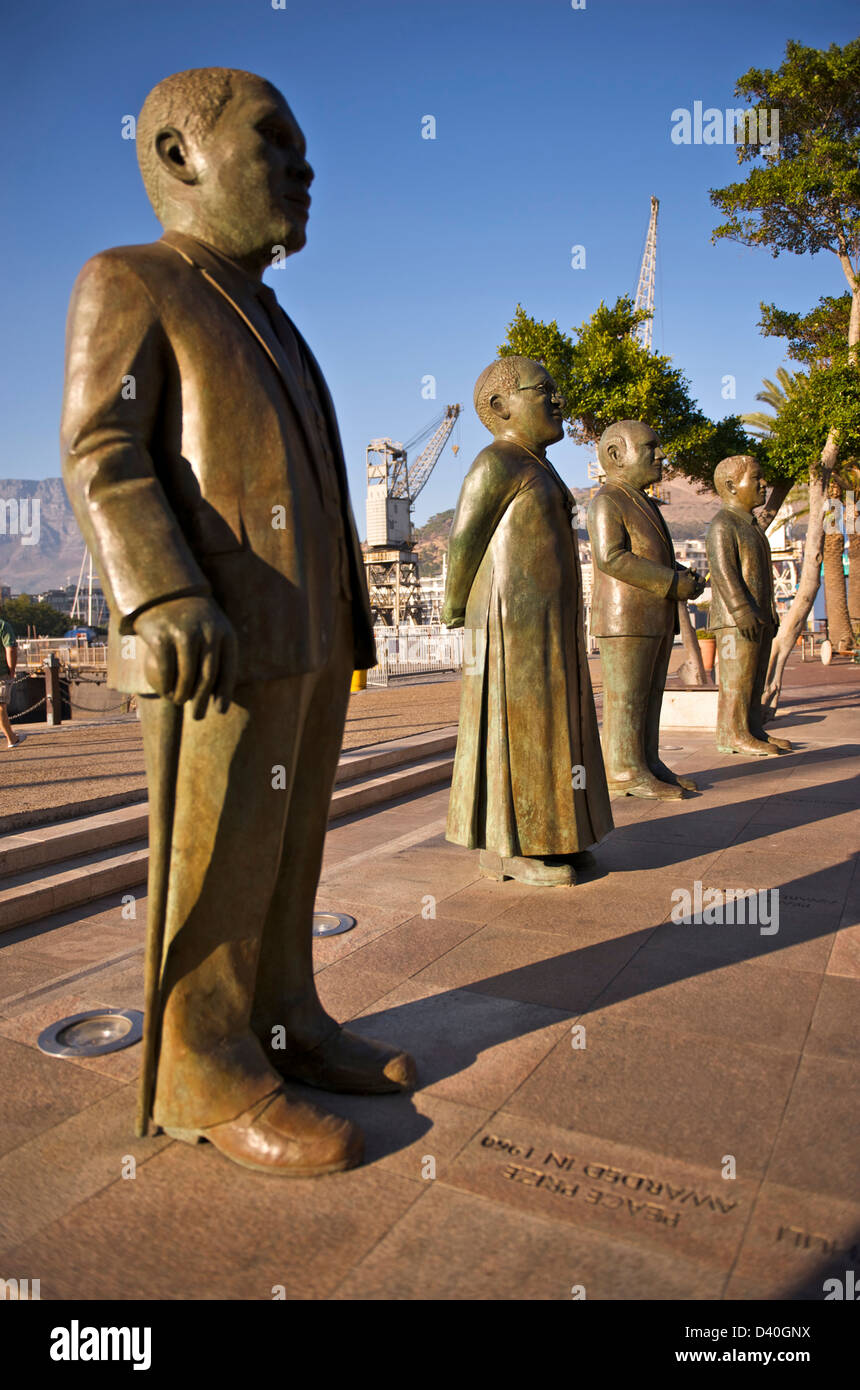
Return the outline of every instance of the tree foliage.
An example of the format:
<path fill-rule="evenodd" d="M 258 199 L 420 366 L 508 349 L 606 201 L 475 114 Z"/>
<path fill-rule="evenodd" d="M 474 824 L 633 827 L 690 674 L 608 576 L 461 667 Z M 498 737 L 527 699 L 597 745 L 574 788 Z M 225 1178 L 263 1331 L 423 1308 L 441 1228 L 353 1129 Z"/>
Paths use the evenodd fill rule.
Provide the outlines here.
<path fill-rule="evenodd" d="M 711 202 L 728 217 L 713 233 L 713 239 L 729 238 L 750 246 L 766 246 L 775 258 L 783 251 L 814 254 L 826 250 L 843 257 L 856 257 L 860 238 L 860 39 L 821 51 L 789 40 L 783 65 L 777 70 L 751 68 L 737 81 L 736 95 L 751 102 L 758 113 L 779 111 L 779 143 L 773 146 L 742 142 L 736 149 L 739 164 L 762 156 L 763 164 L 752 169 L 745 180 L 710 192 Z"/>
<path fill-rule="evenodd" d="M 836 463 L 852 461 L 860 446 L 860 377 L 855 366 L 846 360 L 827 368 L 811 368 L 808 373 L 797 372 L 793 388 L 774 420 L 771 433 L 762 443 L 771 472 L 796 482 L 808 480 L 811 472 L 816 470 L 831 428 L 835 431 Z"/>
<path fill-rule="evenodd" d="M 69 629 L 71 621 L 67 615 L 60 612 L 46 603 L 37 601 L 27 594 L 22 594 L 17 597 L 5 600 L 0 611 L 0 616 L 7 620 L 14 629 L 20 641 L 26 638 L 29 627 L 35 627 L 37 636 L 61 636 Z"/>
<path fill-rule="evenodd" d="M 826 366 L 846 355 L 852 296 L 848 291 L 839 296 L 822 296 L 817 305 L 807 314 L 779 309 L 776 305 L 760 303 L 762 317 L 758 325 L 763 335 L 788 339 L 787 357 L 807 365 Z"/>
<path fill-rule="evenodd" d="M 578 443 L 596 443 L 605 428 L 621 419 L 644 420 L 655 429 L 673 469 L 710 485 L 714 467 L 723 458 L 734 453 L 759 453 L 758 445 L 744 431 L 739 416 L 730 416 L 714 424 L 691 399 L 689 381 L 667 356 L 649 351 L 634 335 L 634 330 L 647 316 L 647 312 L 635 309 L 629 296 L 622 296 L 611 306 L 603 304 L 569 336 L 555 322 L 544 323 L 529 316 L 519 304 L 499 351 L 501 355 L 519 354 L 542 361 L 566 397 L 565 416 L 568 434 Z"/>

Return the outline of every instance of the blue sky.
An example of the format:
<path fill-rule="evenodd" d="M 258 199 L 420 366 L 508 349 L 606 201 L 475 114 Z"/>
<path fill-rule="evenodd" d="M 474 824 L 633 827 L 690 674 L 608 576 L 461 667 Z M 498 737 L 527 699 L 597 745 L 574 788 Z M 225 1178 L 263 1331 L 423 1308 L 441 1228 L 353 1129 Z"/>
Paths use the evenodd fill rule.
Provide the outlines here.
<path fill-rule="evenodd" d="M 516 304 L 567 329 L 635 286 L 653 192 L 661 201 L 654 347 L 669 354 L 690 378 L 694 396 L 712 417 L 756 408 L 755 393 L 782 361 L 782 343 L 759 336 L 759 300 L 799 309 L 846 287 L 835 256 L 793 257 L 709 241 L 719 217 L 707 194 L 738 175 L 731 146 L 678 146 L 669 139 L 673 108 L 734 105 L 734 80 L 750 66 L 779 66 L 788 37 L 821 48 L 857 35 L 856 6 L 848 0 L 650 0 L 591 0 L 575 11 L 568 0 L 287 0 L 283 10 L 264 0 L 153 0 L 126 6 L 108 0 L 49 1 L 6 11 L 0 152 L 7 216 L 2 235 L 4 330 L 0 344 L 3 436 L 0 477 L 56 476 L 65 313 L 75 275 L 86 258 L 107 246 L 153 240 L 161 233 L 139 181 L 134 143 L 121 138 L 123 116 L 137 113 L 150 87 L 171 71 L 222 64 L 260 72 L 284 91 L 306 133 L 315 179 L 307 248 L 267 279 L 309 340 L 325 371 L 339 412 L 359 530 L 364 535 L 364 450 L 372 436 L 408 439 L 452 401 L 464 404 L 457 458 L 448 447 L 415 509 L 418 522 L 455 502 L 462 476 L 488 437 L 471 408 L 473 381 L 495 354 Z M 570 484 L 584 484 L 586 454 L 566 440 L 552 454 Z M 429 373 L 437 380 L 437 401 L 421 399 L 421 381 Z M 737 377 L 737 401 L 720 398 L 725 374 Z M 586 246 L 586 269 L 571 269 L 571 246 Z M 420 138 L 425 115 L 436 117 L 436 140 Z"/>

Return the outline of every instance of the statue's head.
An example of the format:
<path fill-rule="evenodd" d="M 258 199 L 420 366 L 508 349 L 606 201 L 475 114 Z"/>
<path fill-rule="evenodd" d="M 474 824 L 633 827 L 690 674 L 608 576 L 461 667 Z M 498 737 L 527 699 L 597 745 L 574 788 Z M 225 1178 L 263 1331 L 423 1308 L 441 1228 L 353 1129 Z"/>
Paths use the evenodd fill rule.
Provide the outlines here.
<path fill-rule="evenodd" d="M 163 227 L 195 235 L 253 270 L 262 269 L 274 256 L 294 253 L 304 246 L 313 172 L 305 157 L 305 138 L 282 94 L 267 81 L 250 73 L 226 68 L 199 68 L 175 74 L 161 81 L 146 97 L 137 125 L 137 151 L 145 189 Z"/>
<path fill-rule="evenodd" d="M 722 500 L 736 505 L 749 512 L 765 503 L 767 488 L 760 465 L 754 457 L 747 455 L 739 455 L 726 458 L 717 465 L 714 475 L 714 485 Z"/>
<path fill-rule="evenodd" d="M 627 420 L 613 423 L 602 433 L 598 446 L 598 457 L 608 479 L 642 490 L 660 479 L 665 455 L 655 432 L 645 422 Z"/>
<path fill-rule="evenodd" d="M 529 448 L 542 450 L 548 445 L 559 441 L 564 435 L 563 413 L 564 399 L 550 374 L 541 364 L 524 356 L 510 355 L 494 361 L 480 375 L 475 385 L 474 398 L 475 409 L 482 422 L 495 437 L 508 439 L 525 444 Z"/>

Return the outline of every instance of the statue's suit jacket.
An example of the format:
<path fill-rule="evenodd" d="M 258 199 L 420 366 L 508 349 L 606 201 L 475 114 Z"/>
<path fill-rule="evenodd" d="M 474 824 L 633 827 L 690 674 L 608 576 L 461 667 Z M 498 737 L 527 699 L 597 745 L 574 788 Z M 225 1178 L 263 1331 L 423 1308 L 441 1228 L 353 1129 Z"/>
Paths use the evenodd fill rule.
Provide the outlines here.
<path fill-rule="evenodd" d="M 595 495 L 588 506 L 587 525 L 593 556 L 593 579 L 591 629 L 594 636 L 662 636 L 679 630 L 676 600 L 671 596 L 677 567 L 670 535 L 657 506 L 639 491 L 610 480 Z"/>
<path fill-rule="evenodd" d="M 240 681 L 268 680 L 320 670 L 328 658 L 335 632 L 337 544 L 345 545 L 353 614 L 354 666 L 369 667 L 376 659 L 364 569 L 349 500 L 345 467 L 334 409 L 321 371 L 295 328 L 325 415 L 339 497 L 323 499 L 324 471 L 313 465 L 321 446 L 309 420 L 307 396 L 272 328 L 253 299 L 248 276 L 222 278 L 196 240 L 169 231 L 160 242 L 105 251 L 84 265 L 73 292 L 67 331 L 67 369 L 62 425 L 63 476 L 79 524 L 97 564 L 110 607 L 109 682 L 119 690 L 153 693 L 144 673 L 145 644 L 130 635 L 137 615 L 155 605 L 181 596 L 212 595 L 232 623 L 239 639 Z M 333 537 L 326 519 L 334 517 L 340 537 Z"/>
<path fill-rule="evenodd" d="M 725 503 L 710 525 L 707 536 L 707 549 L 712 591 L 709 626 L 713 631 L 737 626 L 737 615 L 750 608 L 775 628 L 780 624 L 775 604 L 771 550 L 767 537 L 752 513 Z"/>

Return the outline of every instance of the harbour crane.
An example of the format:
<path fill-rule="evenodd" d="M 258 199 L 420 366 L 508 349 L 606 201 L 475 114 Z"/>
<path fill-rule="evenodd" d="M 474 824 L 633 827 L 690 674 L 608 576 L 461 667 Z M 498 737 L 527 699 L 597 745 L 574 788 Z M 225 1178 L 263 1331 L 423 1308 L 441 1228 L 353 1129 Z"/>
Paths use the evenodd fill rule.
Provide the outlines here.
<path fill-rule="evenodd" d="M 634 300 L 634 310 L 645 310 L 649 316 L 635 327 L 632 336 L 650 352 L 652 348 L 656 277 L 657 229 L 659 199 L 653 194 L 650 199 L 650 216 Z M 600 462 L 596 458 L 588 463 L 588 477 L 594 484 L 591 490 L 592 494 L 606 480 Z M 650 494 L 662 502 L 669 502 L 669 492 L 667 484 L 655 484 L 649 490 Z"/>
<path fill-rule="evenodd" d="M 364 555 L 370 600 L 374 623 L 393 627 L 422 621 L 422 605 L 419 582 L 419 559 L 414 547 L 412 509 L 419 494 L 428 481 L 461 412 L 462 405 L 447 405 L 444 412 L 405 444 L 386 438 L 371 440 L 366 451 L 367 485 L 366 513 L 367 529 L 367 547 Z M 424 442 L 424 446 L 414 462 L 409 463 L 409 453 Z"/>
<path fill-rule="evenodd" d="M 655 299 L 657 240 L 657 225 L 659 201 L 653 194 L 650 200 L 650 216 L 644 253 L 640 269 L 634 303 L 634 310 L 645 310 L 649 317 L 637 326 L 634 333 L 642 345 L 650 351 L 652 346 Z"/>

